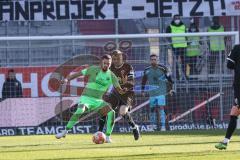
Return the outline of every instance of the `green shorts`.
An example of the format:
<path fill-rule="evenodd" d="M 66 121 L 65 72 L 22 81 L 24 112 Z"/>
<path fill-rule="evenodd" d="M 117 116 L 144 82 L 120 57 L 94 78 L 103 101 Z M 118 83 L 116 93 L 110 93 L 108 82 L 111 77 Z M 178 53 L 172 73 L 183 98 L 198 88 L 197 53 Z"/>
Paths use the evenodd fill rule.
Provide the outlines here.
<path fill-rule="evenodd" d="M 82 104 L 83 105 L 87 107 L 89 111 L 101 109 L 100 108 L 107 106 L 110 106 L 110 104 L 101 99 L 99 99 L 87 96 L 81 96 L 79 100 L 78 105 Z"/>

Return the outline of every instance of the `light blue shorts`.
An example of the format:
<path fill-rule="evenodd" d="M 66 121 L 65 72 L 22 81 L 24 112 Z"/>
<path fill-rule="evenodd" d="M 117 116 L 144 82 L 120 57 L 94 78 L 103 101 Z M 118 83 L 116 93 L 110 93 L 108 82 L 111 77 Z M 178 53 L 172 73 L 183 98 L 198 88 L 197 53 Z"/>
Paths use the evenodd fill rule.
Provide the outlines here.
<path fill-rule="evenodd" d="M 166 99 L 165 95 L 162 95 L 158 96 L 150 97 L 150 107 L 162 106 L 166 106 Z"/>

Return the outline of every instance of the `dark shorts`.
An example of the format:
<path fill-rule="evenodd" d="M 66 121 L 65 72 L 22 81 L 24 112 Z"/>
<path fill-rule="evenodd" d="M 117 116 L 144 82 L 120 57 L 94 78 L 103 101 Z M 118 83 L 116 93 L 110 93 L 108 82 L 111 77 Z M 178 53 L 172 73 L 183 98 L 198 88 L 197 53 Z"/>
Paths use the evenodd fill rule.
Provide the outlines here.
<path fill-rule="evenodd" d="M 134 101 L 132 100 L 134 99 L 133 96 L 134 95 L 124 96 L 117 94 L 112 93 L 109 95 L 104 96 L 104 98 L 103 99 L 110 104 L 111 104 L 111 106 L 117 113 L 121 105 L 125 105 L 129 106 L 129 111 L 130 111 Z"/>

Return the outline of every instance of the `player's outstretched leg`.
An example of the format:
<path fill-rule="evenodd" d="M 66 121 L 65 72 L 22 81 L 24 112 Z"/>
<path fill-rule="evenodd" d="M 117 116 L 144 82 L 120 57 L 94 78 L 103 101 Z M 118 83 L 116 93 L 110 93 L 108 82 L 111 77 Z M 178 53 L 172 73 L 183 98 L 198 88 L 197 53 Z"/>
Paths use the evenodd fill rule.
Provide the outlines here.
<path fill-rule="evenodd" d="M 222 142 L 217 143 L 215 146 L 215 148 L 220 149 L 218 150 L 227 149 L 227 146 L 234 131 L 235 131 L 237 124 L 237 116 L 235 116 L 231 115 L 229 124 L 227 130 L 225 137 Z"/>
<path fill-rule="evenodd" d="M 128 105 L 121 105 L 120 108 L 119 112 L 122 117 L 127 121 L 131 128 L 133 132 L 134 138 L 136 140 L 137 140 L 141 137 L 140 136 L 139 126 L 135 124 L 135 121 L 134 123 L 133 119 L 130 114 L 129 111 L 130 106 Z"/>
<path fill-rule="evenodd" d="M 83 105 L 83 108 L 82 106 L 81 106 L 82 107 L 78 107 L 77 111 L 73 114 L 68 123 L 66 127 L 67 128 L 54 136 L 58 139 L 59 139 L 63 137 L 65 137 L 68 132 L 68 130 L 71 130 L 73 126 L 77 123 L 80 116 L 84 111 L 85 110 Z"/>
<path fill-rule="evenodd" d="M 115 117 L 115 112 L 116 111 L 112 110 L 108 112 L 107 117 L 107 123 L 106 138 L 106 143 L 111 143 L 112 141 L 110 137 L 113 130 Z"/>
<path fill-rule="evenodd" d="M 103 132 L 104 127 L 106 122 L 106 118 L 108 117 L 104 116 L 101 116 L 99 120 L 99 124 L 98 122 L 99 126 L 98 131 Z"/>
<path fill-rule="evenodd" d="M 131 116 L 129 112 L 126 112 L 123 116 L 124 119 L 128 121 L 128 123 L 131 127 L 132 131 L 133 131 L 134 139 L 137 140 L 141 137 L 140 136 L 139 126 L 134 123 L 136 122 L 134 122 L 132 117 Z"/>

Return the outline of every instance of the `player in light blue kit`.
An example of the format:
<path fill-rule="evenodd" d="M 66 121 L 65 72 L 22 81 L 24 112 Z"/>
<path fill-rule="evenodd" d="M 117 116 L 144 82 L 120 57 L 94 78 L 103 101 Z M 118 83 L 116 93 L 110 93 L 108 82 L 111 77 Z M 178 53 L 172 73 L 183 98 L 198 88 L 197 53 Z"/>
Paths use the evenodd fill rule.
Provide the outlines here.
<path fill-rule="evenodd" d="M 148 82 L 149 86 L 153 88 L 159 88 L 149 92 L 150 100 L 150 121 L 153 123 L 157 122 L 156 121 L 156 117 L 159 118 L 158 114 L 160 114 L 161 122 L 161 131 L 166 131 L 166 116 L 164 108 L 166 105 L 166 95 L 168 88 L 166 81 L 172 83 L 171 75 L 169 70 L 166 66 L 158 64 L 158 59 L 157 55 L 153 54 L 151 55 L 150 56 L 151 66 L 145 68 L 144 73 L 142 80 L 142 94 L 144 97 L 145 93 L 144 91 L 146 83 Z"/>

